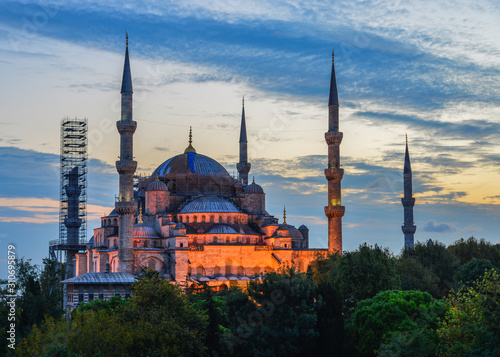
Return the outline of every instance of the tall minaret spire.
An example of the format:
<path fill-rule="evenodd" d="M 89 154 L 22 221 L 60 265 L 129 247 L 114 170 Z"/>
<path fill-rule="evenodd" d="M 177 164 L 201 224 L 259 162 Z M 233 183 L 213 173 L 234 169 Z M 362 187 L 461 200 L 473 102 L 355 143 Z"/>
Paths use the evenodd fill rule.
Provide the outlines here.
<path fill-rule="evenodd" d="M 248 185 L 248 174 L 252 165 L 248 162 L 247 145 L 247 139 L 246 126 L 245 115 L 244 100 L 243 96 L 242 103 L 242 111 L 240 132 L 239 149 L 240 159 L 237 165 L 237 170 L 239 174 L 239 178 L 243 185 Z"/>
<path fill-rule="evenodd" d="M 330 89 L 329 100 L 328 105 L 329 111 L 328 130 L 325 134 L 325 139 L 328 146 L 328 167 L 325 171 L 325 175 L 328 182 L 328 206 L 325 207 L 325 213 L 328 218 L 328 248 L 329 252 L 333 253 L 337 252 L 342 254 L 342 218 L 345 212 L 345 207 L 341 205 L 341 181 L 343 177 L 344 171 L 340 166 L 340 154 L 339 147 L 343 137 L 343 133 L 339 131 L 339 106 L 336 80 L 334 62 L 334 53 L 332 50 L 332 67 Z"/>
<path fill-rule="evenodd" d="M 412 172 L 411 168 L 409 152 L 408 147 L 408 138 L 406 135 L 406 146 L 404 168 L 403 174 L 404 184 L 404 196 L 402 199 L 402 204 L 404 208 L 404 225 L 402 226 L 402 230 L 404 234 L 404 248 L 410 248 L 414 247 L 414 234 L 416 231 L 416 227 L 414 224 L 413 208 L 415 204 L 415 199 L 412 194 Z"/>
<path fill-rule="evenodd" d="M 133 160 L 133 135 L 136 129 L 137 123 L 132 120 L 132 100 L 133 94 L 128 47 L 128 34 L 126 34 L 126 45 L 125 58 L 121 91 L 121 118 L 117 123 L 117 128 L 120 135 L 120 154 L 119 161 L 116 161 L 116 167 L 119 174 L 119 201 L 115 203 L 116 212 L 120 215 L 119 224 L 119 249 L 118 253 L 119 263 L 118 271 L 132 274 L 134 271 L 133 246 L 133 235 L 134 215 L 137 209 L 137 205 L 134 200 L 133 183 L 133 174 L 136 172 L 137 162 Z"/>

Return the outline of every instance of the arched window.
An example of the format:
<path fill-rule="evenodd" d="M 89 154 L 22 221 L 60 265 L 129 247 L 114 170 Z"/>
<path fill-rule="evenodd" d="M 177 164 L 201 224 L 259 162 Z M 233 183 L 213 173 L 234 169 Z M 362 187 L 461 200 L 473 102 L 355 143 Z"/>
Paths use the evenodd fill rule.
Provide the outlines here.
<path fill-rule="evenodd" d="M 188 223 L 189 223 L 189 216 L 186 216 L 185 218 L 185 222 Z"/>
<path fill-rule="evenodd" d="M 220 275 L 220 267 L 216 266 L 214 269 L 214 275 Z"/>
<path fill-rule="evenodd" d="M 195 216 L 197 215 L 193 216 L 193 222 L 197 222 L 197 216 Z"/>
<path fill-rule="evenodd" d="M 179 216 L 179 222 L 182 223 L 183 219 L 183 217 L 181 216 Z"/>
<path fill-rule="evenodd" d="M 201 222 L 205 222 L 206 220 L 206 219 L 205 215 L 202 215 L 201 218 Z"/>
<path fill-rule="evenodd" d="M 212 224 L 215 220 L 215 218 L 212 214 L 212 216 L 210 216 L 210 222 L 212 222 Z"/>
<path fill-rule="evenodd" d="M 219 223 L 223 223 L 223 217 L 221 216 L 219 216 Z"/>
<path fill-rule="evenodd" d="M 147 248 L 148 246 L 148 242 L 146 239 L 144 242 L 144 247 Z"/>
<path fill-rule="evenodd" d="M 117 226 L 117 220 L 115 217 L 113 220 L 113 225 L 116 226 Z"/>
<path fill-rule="evenodd" d="M 203 274 L 203 270 L 202 266 L 197 266 L 196 270 L 196 274 L 200 276 L 204 275 Z"/>
<path fill-rule="evenodd" d="M 217 236 L 214 236 L 213 239 L 213 243 L 217 243 L 218 241 L 218 240 Z"/>
<path fill-rule="evenodd" d="M 242 266 L 239 266 L 237 269 L 237 275 L 242 276 L 244 275 L 244 271 Z"/>

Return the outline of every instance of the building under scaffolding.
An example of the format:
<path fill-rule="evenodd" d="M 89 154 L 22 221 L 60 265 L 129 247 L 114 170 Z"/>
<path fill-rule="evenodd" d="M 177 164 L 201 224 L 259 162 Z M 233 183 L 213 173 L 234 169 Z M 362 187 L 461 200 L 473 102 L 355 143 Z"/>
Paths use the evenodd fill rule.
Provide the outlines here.
<path fill-rule="evenodd" d="M 67 266 L 67 277 L 74 276 L 75 269 L 73 261 L 76 253 L 81 250 L 85 250 L 85 245 L 87 233 L 86 226 L 87 221 L 86 206 L 87 197 L 86 193 L 87 181 L 87 119 L 65 118 L 61 122 L 60 188 L 59 236 L 59 239 L 51 242 L 49 250 L 51 258 L 61 262 L 66 262 Z"/>

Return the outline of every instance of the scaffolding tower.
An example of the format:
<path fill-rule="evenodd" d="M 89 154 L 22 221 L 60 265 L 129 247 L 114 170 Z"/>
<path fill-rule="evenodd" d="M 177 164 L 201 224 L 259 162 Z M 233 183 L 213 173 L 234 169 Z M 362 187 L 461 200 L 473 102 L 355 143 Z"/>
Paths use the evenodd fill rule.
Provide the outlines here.
<path fill-rule="evenodd" d="M 86 205 L 87 197 L 86 193 L 87 183 L 87 119 L 69 118 L 65 117 L 61 122 L 61 144 L 60 167 L 60 200 L 59 223 L 59 238 L 56 242 L 51 240 L 49 250 L 51 258 L 61 263 L 65 261 L 68 265 L 68 272 L 74 271 L 74 267 L 71 266 L 74 255 L 80 250 L 84 250 L 87 237 L 87 216 Z"/>

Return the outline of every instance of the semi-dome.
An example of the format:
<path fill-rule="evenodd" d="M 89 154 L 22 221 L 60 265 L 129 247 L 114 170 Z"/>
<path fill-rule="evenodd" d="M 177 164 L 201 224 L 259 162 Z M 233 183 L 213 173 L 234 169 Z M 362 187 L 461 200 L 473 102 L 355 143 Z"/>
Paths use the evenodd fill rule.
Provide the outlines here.
<path fill-rule="evenodd" d="M 136 224 L 134 225 L 133 236 L 135 238 L 158 238 L 158 235 L 155 230 L 151 227 L 141 223 L 140 224 Z"/>
<path fill-rule="evenodd" d="M 234 234 L 238 233 L 235 229 L 230 226 L 222 224 L 216 224 L 218 225 L 214 225 L 207 233 L 212 234 Z"/>
<path fill-rule="evenodd" d="M 168 191 L 167 185 L 164 182 L 157 180 L 153 181 L 147 186 L 147 191 Z"/>
<path fill-rule="evenodd" d="M 163 163 L 153 172 L 152 176 L 164 177 L 169 174 L 182 174 L 197 173 L 201 175 L 220 175 L 229 176 L 229 174 L 223 166 L 211 158 L 195 152 L 187 152 L 168 159 L 168 160 Z"/>
<path fill-rule="evenodd" d="M 244 193 L 249 193 L 247 194 L 256 193 L 264 193 L 263 188 L 259 185 L 254 182 L 254 183 L 251 184 L 245 187 L 247 188 L 244 189 Z"/>
<path fill-rule="evenodd" d="M 180 213 L 208 213 L 212 212 L 227 213 L 235 213 L 239 212 L 239 211 L 234 204 L 220 197 L 216 196 L 202 196 L 192 201 L 187 204 L 181 209 Z"/>
<path fill-rule="evenodd" d="M 308 227 L 303 224 L 300 226 L 299 226 L 298 230 L 309 230 Z"/>

